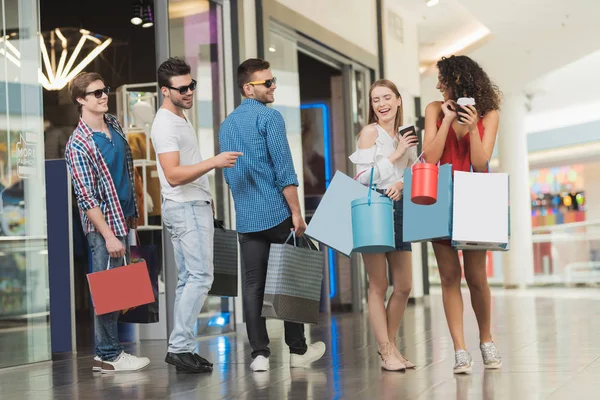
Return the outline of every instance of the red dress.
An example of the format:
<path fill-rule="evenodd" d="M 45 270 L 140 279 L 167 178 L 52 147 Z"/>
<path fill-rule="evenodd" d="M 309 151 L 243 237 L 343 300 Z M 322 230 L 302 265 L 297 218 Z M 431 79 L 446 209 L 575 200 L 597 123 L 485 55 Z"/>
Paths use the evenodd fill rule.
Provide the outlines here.
<path fill-rule="evenodd" d="M 468 131 L 459 141 L 452 126 L 450 126 L 442 156 L 440 160 L 440 164 L 452 164 L 452 168 L 453 172 L 458 171 L 469 172 L 471 168 L 470 151 L 470 134 Z M 480 137 L 482 140 L 484 133 L 483 120 L 481 117 L 477 124 Z M 437 128 L 439 129 L 442 123 L 442 118 L 437 123 Z"/>
<path fill-rule="evenodd" d="M 468 131 L 459 141 L 452 126 L 450 126 L 442 156 L 440 160 L 440 164 L 452 164 L 452 169 L 453 173 L 456 171 L 470 172 L 471 168 L 470 151 L 470 134 Z M 477 124 L 480 137 L 482 140 L 484 133 L 483 120 L 481 117 Z M 434 241 L 433 243 L 451 246 L 451 240 L 440 240 L 438 241 Z M 437 128 L 439 129 L 442 123 L 442 119 L 439 119 L 437 123 Z"/>

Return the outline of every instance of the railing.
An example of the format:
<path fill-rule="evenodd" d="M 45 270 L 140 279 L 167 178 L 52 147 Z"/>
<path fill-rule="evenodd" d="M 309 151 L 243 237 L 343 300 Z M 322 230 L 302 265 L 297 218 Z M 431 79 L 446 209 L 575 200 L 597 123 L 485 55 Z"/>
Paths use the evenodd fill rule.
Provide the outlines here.
<path fill-rule="evenodd" d="M 539 285 L 595 286 L 600 285 L 600 220 L 599 220 L 549 226 L 537 227 L 533 229 L 533 236 L 532 240 L 534 260 L 533 283 Z M 491 284 L 503 284 L 502 264 L 504 261 L 501 253 L 488 253 L 487 265 L 488 279 Z M 439 284 L 439 274 L 437 270 L 437 263 L 431 245 L 428 245 L 428 258 L 430 283 Z"/>
<path fill-rule="evenodd" d="M 571 285 L 596 285 L 600 283 L 600 221 L 597 220 L 533 228 L 534 276 L 534 283 L 547 283 Z"/>

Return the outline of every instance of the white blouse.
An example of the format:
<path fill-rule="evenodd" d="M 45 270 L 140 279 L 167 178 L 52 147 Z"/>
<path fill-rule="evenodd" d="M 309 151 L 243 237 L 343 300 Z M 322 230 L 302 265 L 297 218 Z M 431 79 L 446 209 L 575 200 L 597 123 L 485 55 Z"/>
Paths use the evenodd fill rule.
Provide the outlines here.
<path fill-rule="evenodd" d="M 356 166 L 359 176 L 358 181 L 364 185 L 369 185 L 371 167 L 375 167 L 374 172 L 373 183 L 376 184 L 378 189 L 386 189 L 390 187 L 395 183 L 399 181 L 403 182 L 403 177 L 404 169 L 411 166 L 417 158 L 417 154 L 416 147 L 409 148 L 401 158 L 392 164 L 389 158 L 395 150 L 398 144 L 398 138 L 392 138 L 379 124 L 374 124 L 378 132 L 378 136 L 373 147 L 366 149 L 360 149 L 357 144 L 357 149 L 349 158 Z"/>

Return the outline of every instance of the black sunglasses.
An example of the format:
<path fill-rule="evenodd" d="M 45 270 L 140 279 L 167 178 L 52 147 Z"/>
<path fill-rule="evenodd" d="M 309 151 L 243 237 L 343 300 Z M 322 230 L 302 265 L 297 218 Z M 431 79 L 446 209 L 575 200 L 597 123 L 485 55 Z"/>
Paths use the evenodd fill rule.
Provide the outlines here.
<path fill-rule="evenodd" d="M 249 82 L 246 84 L 251 85 L 263 85 L 267 87 L 265 88 L 269 88 L 274 84 L 276 84 L 277 80 L 277 79 L 275 76 L 274 78 L 262 81 L 255 81 Z"/>
<path fill-rule="evenodd" d="M 193 91 L 196 89 L 197 83 L 193 78 L 192 81 L 189 85 L 183 86 L 177 88 L 170 86 L 165 86 L 169 89 L 176 90 L 182 95 L 185 95 L 188 91 L 189 90 Z"/>
<path fill-rule="evenodd" d="M 92 94 L 94 95 L 96 99 L 100 99 L 104 93 L 105 95 L 106 93 L 107 97 L 110 92 L 111 88 L 108 86 L 107 86 L 102 89 L 98 89 L 90 92 L 86 92 L 85 94 L 86 96 Z"/>

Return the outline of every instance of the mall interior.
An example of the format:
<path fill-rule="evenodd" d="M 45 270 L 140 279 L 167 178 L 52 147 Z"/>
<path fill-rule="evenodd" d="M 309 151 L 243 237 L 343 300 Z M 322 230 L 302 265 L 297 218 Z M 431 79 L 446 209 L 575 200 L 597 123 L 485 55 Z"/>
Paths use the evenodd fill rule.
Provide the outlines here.
<path fill-rule="evenodd" d="M 600 369 L 600 159 L 600 41 L 600 5 L 597 1 L 437 0 L 107 0 L 100 2 L 70 0 L 0 0 L 0 399 L 194 399 L 198 398 L 289 399 L 532 399 L 597 398 Z M 370 84 L 383 77 L 396 83 L 403 97 L 404 123 L 414 125 L 421 138 L 426 105 L 439 100 L 437 59 L 455 54 L 467 55 L 478 62 L 503 92 L 499 129 L 489 169 L 510 175 L 510 252 L 487 252 L 486 271 L 492 291 L 492 331 L 504 362 L 501 370 L 485 370 L 478 352 L 478 328 L 463 279 L 466 343 L 475 357 L 472 375 L 453 375 L 454 350 L 445 318 L 437 263 L 430 243 L 412 244 L 412 292 L 398 337 L 402 351 L 418 368 L 397 374 L 380 370 L 377 343 L 369 325 L 367 306 L 368 280 L 360 256 L 347 257 L 325 246 L 320 322 L 306 327 L 307 340 L 327 343 L 325 356 L 306 370 L 291 369 L 281 321 L 268 320 L 272 351 L 270 372 L 252 374 L 241 297 L 209 296 L 196 321 L 197 350 L 215 363 L 212 374 L 180 374 L 164 362 L 168 332 L 172 329 L 177 275 L 170 238 L 163 226 L 156 156 L 149 137 L 153 118 L 162 101 L 156 80 L 156 67 L 171 55 L 186 59 L 198 84 L 188 118 L 196 130 L 203 159 L 217 155 L 219 124 L 243 101 L 234 82 L 237 66 L 247 58 L 260 57 L 269 61 L 278 86 L 273 107 L 283 115 L 298 178 L 301 207 L 309 223 L 336 171 L 352 176 L 356 170 L 347 157 L 355 150 L 357 135 L 367 123 Z M 111 88 L 108 111 L 118 118 L 133 152 L 137 200 L 140 207 L 138 248 L 158 275 L 159 322 L 144 324 L 119 323 L 119 334 L 128 351 L 151 358 L 148 369 L 130 374 L 100 375 L 90 372 L 94 353 L 93 307 L 86 277 L 91 270 L 90 255 L 64 161 L 65 146 L 80 117 L 66 90 L 69 81 L 81 71 L 99 72 Z M 233 200 L 221 171 L 208 173 L 217 216 L 228 229 L 236 230 Z"/>

